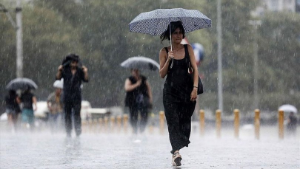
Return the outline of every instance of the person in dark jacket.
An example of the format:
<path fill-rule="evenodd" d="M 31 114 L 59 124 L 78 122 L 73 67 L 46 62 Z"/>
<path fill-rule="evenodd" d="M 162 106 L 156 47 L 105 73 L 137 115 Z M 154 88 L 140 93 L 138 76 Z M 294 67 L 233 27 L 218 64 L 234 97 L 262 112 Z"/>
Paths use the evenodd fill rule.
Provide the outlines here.
<path fill-rule="evenodd" d="M 139 128 L 140 133 L 144 132 L 148 119 L 148 111 L 152 104 L 152 94 L 151 89 L 146 77 L 140 74 L 138 69 L 132 69 L 131 72 L 132 75 L 126 79 L 124 89 L 125 87 L 126 95 L 125 102 L 125 106 L 129 107 L 130 117 L 130 123 L 133 129 L 133 134 L 137 134 Z M 138 116 L 140 113 L 140 122 L 138 122 Z"/>
<path fill-rule="evenodd" d="M 9 90 L 8 96 L 7 94 L 5 97 L 6 112 L 8 117 L 8 121 L 11 125 L 12 124 L 14 130 L 16 129 L 17 125 L 18 114 L 21 112 L 18 102 L 19 98 L 15 90 Z"/>
<path fill-rule="evenodd" d="M 72 109 L 74 113 L 74 124 L 76 135 L 76 136 L 80 136 L 81 132 L 81 116 L 80 118 L 81 104 L 82 99 L 81 92 L 81 87 L 82 81 L 84 82 L 88 82 L 89 78 L 88 77 L 88 69 L 84 66 L 80 67 L 79 65 L 80 59 L 79 61 L 79 56 L 75 54 L 69 54 L 65 59 L 62 64 L 58 67 L 58 71 L 56 75 L 56 79 L 59 80 L 62 78 L 64 79 L 63 90 L 64 105 L 65 119 L 65 124 L 66 132 L 68 137 L 71 137 L 72 125 Z"/>

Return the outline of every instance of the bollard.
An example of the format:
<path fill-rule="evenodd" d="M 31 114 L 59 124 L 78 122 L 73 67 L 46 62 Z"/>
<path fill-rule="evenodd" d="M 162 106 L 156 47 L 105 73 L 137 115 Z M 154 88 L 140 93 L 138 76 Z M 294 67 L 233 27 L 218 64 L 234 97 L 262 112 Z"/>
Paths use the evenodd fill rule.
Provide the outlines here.
<path fill-rule="evenodd" d="M 128 123 L 128 116 L 126 113 L 123 117 L 123 124 L 124 132 L 127 133 Z"/>
<path fill-rule="evenodd" d="M 121 124 L 122 122 L 121 121 L 122 119 L 120 115 L 118 116 L 117 117 L 117 131 L 120 132 L 121 128 Z"/>
<path fill-rule="evenodd" d="M 107 132 L 108 126 L 108 117 L 104 117 L 104 131 Z"/>
<path fill-rule="evenodd" d="M 92 123 L 92 132 L 95 133 L 96 133 L 97 129 L 98 124 L 97 126 L 98 120 L 96 119 L 94 119 Z"/>
<path fill-rule="evenodd" d="M 199 112 L 201 114 L 199 115 L 200 119 L 199 117 L 200 123 L 200 135 L 203 136 L 204 136 L 205 126 L 205 114 L 204 110 L 201 109 Z"/>
<path fill-rule="evenodd" d="M 280 110 L 278 113 L 278 120 L 279 134 L 279 139 L 283 139 L 284 137 L 284 111 Z"/>
<path fill-rule="evenodd" d="M 103 128 L 103 124 L 101 123 L 103 123 L 103 119 L 101 118 L 98 119 L 99 127 L 99 131 L 98 131 L 100 134 Z"/>
<path fill-rule="evenodd" d="M 92 131 L 93 124 L 93 120 L 91 118 L 88 122 L 88 133 L 91 133 Z"/>
<path fill-rule="evenodd" d="M 154 129 L 153 120 L 155 116 L 154 112 L 153 114 L 152 112 L 150 115 L 150 122 L 149 129 L 149 133 L 152 134 L 154 133 Z"/>
<path fill-rule="evenodd" d="M 255 137 L 256 139 L 260 139 L 260 110 L 259 109 L 255 109 L 255 121 L 254 119 L 255 127 Z"/>
<path fill-rule="evenodd" d="M 239 111 L 240 110 L 236 109 L 234 111 L 234 129 L 235 133 L 234 131 L 235 138 L 237 138 L 238 140 L 239 136 L 239 130 L 240 122 Z"/>
<path fill-rule="evenodd" d="M 220 138 L 221 136 L 221 110 L 217 110 L 216 113 L 216 129 L 217 137 Z"/>
<path fill-rule="evenodd" d="M 84 121 L 86 120 L 82 121 L 82 132 L 85 133 L 86 133 L 86 121 Z"/>
<path fill-rule="evenodd" d="M 164 111 L 160 111 L 159 113 L 160 119 L 160 134 L 164 134 Z"/>
<path fill-rule="evenodd" d="M 113 132 L 115 127 L 115 117 L 111 117 L 110 120 L 110 131 Z"/>

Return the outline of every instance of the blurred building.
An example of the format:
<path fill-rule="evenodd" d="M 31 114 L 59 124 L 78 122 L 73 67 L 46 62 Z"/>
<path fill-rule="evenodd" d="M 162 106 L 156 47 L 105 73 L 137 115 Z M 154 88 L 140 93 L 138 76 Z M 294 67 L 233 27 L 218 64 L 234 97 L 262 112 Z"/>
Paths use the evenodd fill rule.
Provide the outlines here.
<path fill-rule="evenodd" d="M 263 15 L 265 11 L 274 11 L 285 12 L 283 11 L 292 12 L 296 12 L 300 13 L 300 0 L 260 0 L 260 4 L 256 9 L 256 10 L 252 12 L 252 15 L 255 16 L 259 16 Z"/>

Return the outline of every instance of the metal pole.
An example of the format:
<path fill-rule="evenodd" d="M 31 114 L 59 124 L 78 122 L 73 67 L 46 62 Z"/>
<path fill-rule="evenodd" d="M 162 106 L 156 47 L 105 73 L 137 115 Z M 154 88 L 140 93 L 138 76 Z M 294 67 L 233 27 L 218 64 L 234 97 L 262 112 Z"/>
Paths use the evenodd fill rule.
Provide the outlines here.
<path fill-rule="evenodd" d="M 261 25 L 261 20 L 250 20 L 249 22 L 253 27 L 253 54 L 254 52 L 253 61 L 253 93 L 254 97 L 253 104 L 254 109 L 258 109 L 259 107 L 259 102 L 258 85 L 258 45 L 257 40 L 258 34 L 258 30 L 257 30 L 259 25 Z"/>
<path fill-rule="evenodd" d="M 254 36 L 254 58 L 253 58 L 254 63 L 253 67 L 254 66 L 253 72 L 254 74 L 254 109 L 258 109 L 259 104 L 258 91 L 258 51 L 257 34 L 257 24 L 254 25 L 254 30 L 255 32 L 253 36 Z"/>
<path fill-rule="evenodd" d="M 23 48 L 22 37 L 23 39 L 22 30 L 22 11 L 21 0 L 16 0 L 16 20 L 17 28 L 18 28 L 16 32 L 16 52 L 17 56 L 16 63 L 16 75 L 19 79 L 19 77 L 23 77 Z"/>
<path fill-rule="evenodd" d="M 222 24 L 221 11 L 221 0 L 218 0 L 217 3 L 217 30 L 218 48 L 218 106 L 220 111 L 223 112 L 223 92 L 222 85 L 223 87 L 222 78 L 222 27 L 221 22 Z"/>

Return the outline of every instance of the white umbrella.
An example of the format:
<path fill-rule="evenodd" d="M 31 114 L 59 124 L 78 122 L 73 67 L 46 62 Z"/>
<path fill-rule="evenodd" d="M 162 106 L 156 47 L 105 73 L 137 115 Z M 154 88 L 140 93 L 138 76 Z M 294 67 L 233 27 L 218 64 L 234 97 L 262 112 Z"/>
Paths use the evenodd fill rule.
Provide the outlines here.
<path fill-rule="evenodd" d="M 159 64 L 155 61 L 149 58 L 141 56 L 135 56 L 137 57 L 133 57 L 129 58 L 121 63 L 121 66 L 126 68 L 137 69 L 146 69 L 154 71 L 159 70 Z"/>
<path fill-rule="evenodd" d="M 53 85 L 56 89 L 57 88 L 63 89 L 63 78 L 60 80 L 56 80 Z"/>
<path fill-rule="evenodd" d="M 295 106 L 288 104 L 286 104 L 281 106 L 280 105 L 279 110 L 283 111 L 287 113 L 292 112 L 297 113 L 297 108 Z"/>

